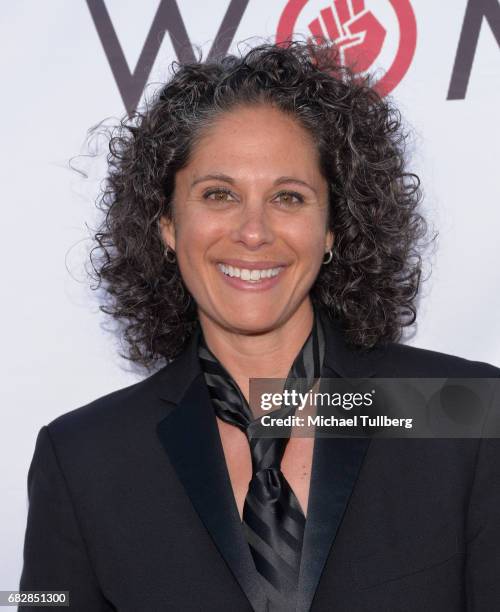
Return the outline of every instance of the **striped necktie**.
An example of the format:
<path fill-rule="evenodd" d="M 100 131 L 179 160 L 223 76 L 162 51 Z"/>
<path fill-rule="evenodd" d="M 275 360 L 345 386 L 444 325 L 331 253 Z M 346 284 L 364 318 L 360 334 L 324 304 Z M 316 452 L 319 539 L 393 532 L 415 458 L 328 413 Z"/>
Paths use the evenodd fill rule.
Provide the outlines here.
<path fill-rule="evenodd" d="M 297 499 L 281 470 L 281 462 L 291 432 L 288 427 L 288 437 L 257 437 L 254 425 L 260 424 L 260 418 L 254 419 L 251 409 L 237 384 L 207 346 L 204 337 L 200 334 L 198 353 L 202 369 L 216 415 L 221 419 L 245 432 L 249 442 L 252 461 L 252 476 L 244 504 L 242 524 L 248 544 L 267 597 L 269 611 L 291 612 L 295 609 L 302 547 L 306 519 Z M 293 363 L 283 389 L 306 393 L 320 376 L 325 350 L 325 337 L 320 318 L 315 311 L 314 321 L 312 330 Z M 287 416 L 295 412 L 296 406 L 285 406 L 274 412 L 272 416 Z"/>

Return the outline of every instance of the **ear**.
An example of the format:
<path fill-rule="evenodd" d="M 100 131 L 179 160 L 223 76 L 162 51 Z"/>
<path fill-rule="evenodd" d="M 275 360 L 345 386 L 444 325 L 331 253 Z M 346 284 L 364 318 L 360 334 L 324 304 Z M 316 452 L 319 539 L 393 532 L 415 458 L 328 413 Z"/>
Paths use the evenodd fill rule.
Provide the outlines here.
<path fill-rule="evenodd" d="M 175 251 L 175 225 L 173 219 L 168 218 L 168 217 L 164 215 L 160 217 L 159 224 L 160 232 L 164 242 L 165 246 Z"/>

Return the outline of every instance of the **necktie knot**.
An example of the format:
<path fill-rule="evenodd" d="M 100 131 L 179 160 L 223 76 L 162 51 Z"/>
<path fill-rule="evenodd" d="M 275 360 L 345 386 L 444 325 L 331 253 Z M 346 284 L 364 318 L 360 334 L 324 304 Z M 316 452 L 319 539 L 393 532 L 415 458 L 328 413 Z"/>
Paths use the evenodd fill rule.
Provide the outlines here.
<path fill-rule="evenodd" d="M 281 469 L 272 467 L 270 468 L 265 468 L 254 473 L 249 485 L 249 493 L 257 498 L 262 504 L 270 506 L 277 504 L 282 496 L 283 486 L 283 477 Z M 279 508 L 275 507 L 273 511 L 277 512 Z"/>

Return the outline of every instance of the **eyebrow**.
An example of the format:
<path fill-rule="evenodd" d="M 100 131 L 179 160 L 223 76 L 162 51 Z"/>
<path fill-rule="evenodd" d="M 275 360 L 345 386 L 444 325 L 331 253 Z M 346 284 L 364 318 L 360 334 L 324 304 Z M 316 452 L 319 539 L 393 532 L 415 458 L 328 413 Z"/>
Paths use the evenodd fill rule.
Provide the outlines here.
<path fill-rule="evenodd" d="M 220 173 L 213 174 L 208 174 L 197 178 L 192 182 L 191 187 L 199 183 L 210 180 L 217 180 L 226 182 L 233 185 L 236 183 L 235 179 L 227 175 Z M 292 183 L 307 187 L 311 190 L 317 195 L 316 189 L 306 182 L 300 179 L 288 176 L 281 176 L 274 181 L 273 185 L 275 186 L 280 185 L 286 183 Z"/>
<path fill-rule="evenodd" d="M 234 184 L 235 182 L 233 178 L 227 175 L 220 173 L 213 174 L 208 174 L 197 178 L 192 182 L 191 187 L 201 182 L 212 180 L 218 180 L 230 183 L 230 184 Z"/>

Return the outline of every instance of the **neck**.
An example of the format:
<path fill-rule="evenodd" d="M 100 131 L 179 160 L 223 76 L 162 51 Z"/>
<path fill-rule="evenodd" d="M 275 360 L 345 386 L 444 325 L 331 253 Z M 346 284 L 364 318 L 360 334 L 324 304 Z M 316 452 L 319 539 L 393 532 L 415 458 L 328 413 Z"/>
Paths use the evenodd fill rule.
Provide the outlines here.
<path fill-rule="evenodd" d="M 314 313 L 312 304 L 308 298 L 295 313 L 284 322 L 262 333 L 254 334 L 244 333 L 240 330 L 222 326 L 199 311 L 200 323 L 206 343 L 212 352 L 237 383 L 247 400 L 249 396 L 249 378 L 286 378 L 295 358 L 305 342 L 311 331 L 314 319 Z"/>

